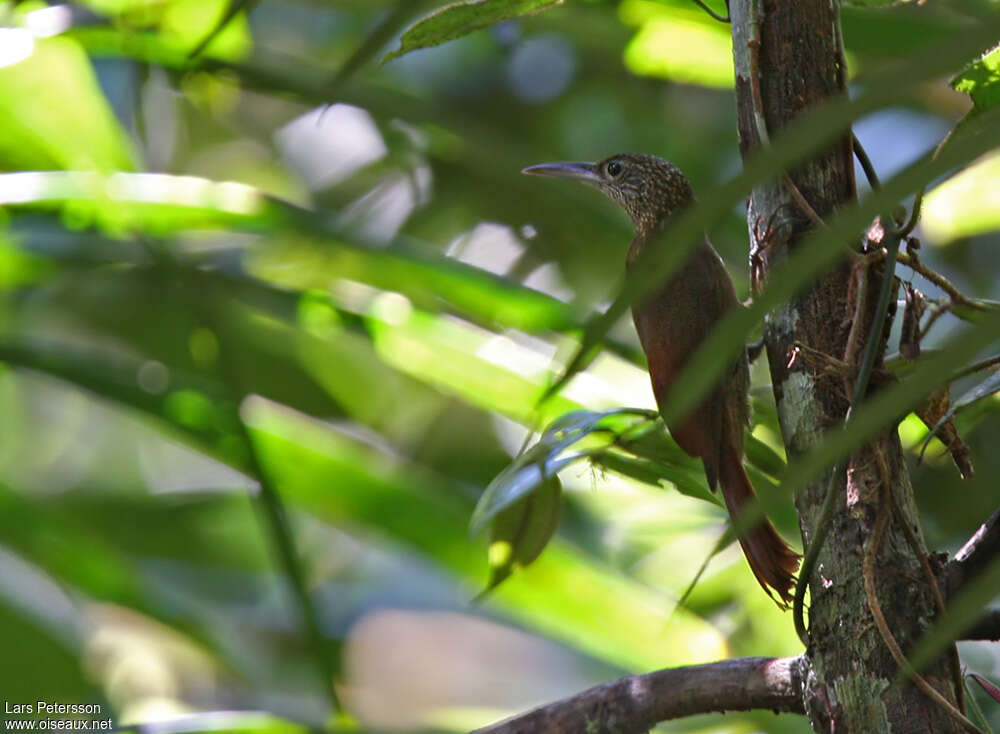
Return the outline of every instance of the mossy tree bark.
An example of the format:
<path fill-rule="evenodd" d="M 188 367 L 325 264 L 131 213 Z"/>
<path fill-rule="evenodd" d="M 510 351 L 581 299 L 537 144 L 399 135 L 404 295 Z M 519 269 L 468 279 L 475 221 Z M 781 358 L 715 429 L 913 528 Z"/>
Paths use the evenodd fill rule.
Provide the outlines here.
<path fill-rule="evenodd" d="M 960 726 L 914 685 L 900 681 L 899 670 L 879 632 L 866 599 L 862 571 L 864 552 L 887 497 L 895 497 L 901 512 L 892 516 L 874 566 L 879 598 L 886 619 L 904 652 L 928 629 L 936 613 L 931 586 L 896 517 L 909 524 L 923 546 L 909 479 L 895 427 L 881 434 L 850 458 L 845 482 L 840 483 L 832 524 L 810 584 L 808 678 L 804 687 L 804 705 L 815 731 L 871 733 L 880 731 L 939 732 L 961 731 Z M 846 94 L 846 71 L 841 47 L 838 0 L 731 0 L 741 152 L 746 156 L 760 143 L 761 124 L 772 138 L 798 114 L 827 98 Z M 790 350 L 795 341 L 844 360 L 853 323 L 863 345 L 870 328 L 881 270 L 871 269 L 865 282 L 847 258 L 800 295 L 773 312 L 766 322 L 765 339 L 783 437 L 791 460 L 823 440 L 824 432 L 843 422 L 851 399 L 844 378 L 823 373 L 800 360 L 788 367 Z M 851 137 L 847 134 L 834 145 L 789 173 L 794 186 L 781 179 L 755 187 L 749 200 L 748 219 L 752 247 L 757 248 L 751 262 L 765 279 L 772 265 L 799 246 L 803 235 L 816 225 L 794 197 L 796 187 L 820 218 L 855 198 Z M 828 475 L 801 489 L 796 499 L 804 542 L 808 545 L 827 489 Z M 926 679 L 950 701 L 956 701 L 954 658 L 947 656 L 923 672 Z M 863 288 L 867 305 L 856 315 L 857 293 Z"/>

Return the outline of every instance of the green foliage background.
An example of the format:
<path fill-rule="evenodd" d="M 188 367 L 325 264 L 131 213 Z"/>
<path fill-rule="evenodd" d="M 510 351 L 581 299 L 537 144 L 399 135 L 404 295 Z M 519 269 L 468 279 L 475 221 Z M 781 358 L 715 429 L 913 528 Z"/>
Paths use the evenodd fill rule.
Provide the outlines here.
<path fill-rule="evenodd" d="M 491 2 L 447 11 L 430 2 L 95 0 L 51 7 L 41 2 L 0 3 L 0 406 L 0 694 L 10 705 L 44 700 L 98 704 L 125 727 L 162 720 L 166 731 L 290 730 L 334 722 L 347 730 L 464 730 L 618 675 L 739 655 L 785 655 L 800 651 L 790 620 L 760 592 L 734 545 L 714 557 L 682 610 L 675 603 L 726 532 L 725 514 L 706 490 L 700 468 L 658 430 L 627 447 L 591 433 L 581 445 L 590 455 L 562 468 L 563 505 L 560 529 L 539 558 L 471 606 L 488 577 L 486 539 L 467 534 L 475 502 L 530 436 L 569 411 L 653 405 L 621 293 L 628 221 L 595 193 L 519 176 L 526 164 L 642 149 L 671 159 L 690 176 L 705 205 L 688 224 L 707 229 L 745 296 L 746 224 L 739 202 L 752 185 L 837 133 L 836 115 L 818 116 L 740 179 L 728 30 L 687 1 Z M 856 101 L 839 109 L 843 121 L 891 107 L 897 129 L 871 138 L 910 163 L 962 117 L 995 114 L 996 51 L 963 75 L 952 92 L 946 80 L 999 33 L 996 3 L 971 1 L 844 8 L 844 37 Z M 923 256 L 974 297 L 998 296 L 996 126 L 986 126 L 939 163 L 899 175 L 896 199 L 931 181 Z M 917 461 L 926 429 L 911 415 L 901 425 L 931 547 L 954 551 L 1000 500 L 1000 424 L 992 387 L 957 414 L 979 473 L 962 483 L 937 442 Z M 754 367 L 755 426 L 747 454 L 755 484 L 785 537 L 798 539 L 766 365 Z M 805 731 L 804 721 L 757 714 L 698 717 L 663 728 L 678 731 Z M 945 316 L 929 334 L 931 347 L 958 335 L 971 353 L 997 341 L 995 318 L 970 326 Z M 558 395 L 537 404 L 583 343 L 602 348 Z M 987 676 L 999 672 L 993 646 L 962 645 L 968 667 Z M 868 200 L 841 221 L 853 233 L 885 204 Z M 749 321 L 720 336 L 732 346 L 753 335 Z M 787 283 L 807 283 L 809 265 L 792 268 Z M 335 717 L 331 678 L 345 714 Z M 957 363 L 923 380 L 939 383 Z"/>

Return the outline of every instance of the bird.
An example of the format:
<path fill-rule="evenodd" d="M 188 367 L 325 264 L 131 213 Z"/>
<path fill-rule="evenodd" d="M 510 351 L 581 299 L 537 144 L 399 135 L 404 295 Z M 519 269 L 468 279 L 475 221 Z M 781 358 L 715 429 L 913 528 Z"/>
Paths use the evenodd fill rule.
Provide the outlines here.
<path fill-rule="evenodd" d="M 676 274 L 654 288 L 649 297 L 632 307 L 633 320 L 646 358 L 656 403 L 662 415 L 670 388 L 693 353 L 725 314 L 742 307 L 721 257 L 705 236 Z M 647 248 L 666 248 L 672 246 L 663 230 L 671 218 L 695 201 L 687 177 L 674 164 L 651 154 L 624 153 L 611 156 L 599 162 L 555 162 L 528 166 L 522 173 L 571 180 L 594 186 L 620 205 L 630 217 L 635 231 L 626 259 L 626 270 L 633 269 Z M 704 400 L 684 417 L 668 419 L 667 428 L 678 445 L 689 455 L 702 460 L 708 484 L 713 493 L 719 485 L 730 516 L 735 522 L 756 496 L 743 464 L 744 432 L 749 423 L 749 363 L 745 348 Z M 737 536 L 754 576 L 768 595 L 782 607 L 790 605 L 799 559 L 765 516 Z"/>

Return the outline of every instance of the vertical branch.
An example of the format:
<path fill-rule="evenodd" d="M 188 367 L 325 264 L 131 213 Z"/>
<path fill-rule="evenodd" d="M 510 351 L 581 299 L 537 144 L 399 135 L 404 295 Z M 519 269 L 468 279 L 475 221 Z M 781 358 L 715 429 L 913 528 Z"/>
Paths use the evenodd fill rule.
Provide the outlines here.
<path fill-rule="evenodd" d="M 882 612 L 903 646 L 922 633 L 922 622 L 935 616 L 934 596 L 919 570 L 923 538 L 914 550 L 903 536 L 900 524 L 920 527 L 897 435 L 889 430 L 874 439 L 829 476 L 802 487 L 795 499 L 805 546 L 810 552 L 801 572 L 810 589 L 808 652 L 815 674 L 806 684 L 805 706 L 816 730 L 825 731 L 842 722 L 852 731 L 907 730 L 957 731 L 959 725 L 913 686 L 893 686 L 897 666 L 871 619 L 861 574 L 864 542 L 872 535 L 882 498 L 897 497 L 901 520 L 893 518 L 871 568 L 885 569 L 878 576 Z M 851 404 L 864 398 L 867 380 L 860 374 L 846 386 L 842 375 L 826 373 L 798 359 L 790 365 L 787 356 L 794 343 L 837 359 L 850 353 L 852 367 L 863 343 L 866 375 L 881 362 L 888 330 L 883 326 L 891 299 L 892 269 L 887 263 L 878 276 L 860 279 L 859 290 L 851 287 L 852 267 L 847 256 L 810 288 L 773 311 L 766 320 L 765 341 L 784 442 L 791 462 L 823 440 L 826 431 L 844 422 Z M 847 94 L 837 0 L 732 0 L 731 10 L 741 153 L 746 157 L 780 136 L 782 127 L 822 100 Z M 759 224 L 793 216 L 793 225 L 782 229 L 783 240 L 764 243 L 763 276 L 800 245 L 805 233 L 821 224 L 819 220 L 856 197 L 851 132 L 846 128 L 842 137 L 826 150 L 752 191 L 747 209 L 751 239 Z M 926 673 L 952 704 L 955 698 L 947 659 Z M 888 467 L 888 488 L 877 467 Z M 797 589 L 800 611 L 805 588 Z"/>

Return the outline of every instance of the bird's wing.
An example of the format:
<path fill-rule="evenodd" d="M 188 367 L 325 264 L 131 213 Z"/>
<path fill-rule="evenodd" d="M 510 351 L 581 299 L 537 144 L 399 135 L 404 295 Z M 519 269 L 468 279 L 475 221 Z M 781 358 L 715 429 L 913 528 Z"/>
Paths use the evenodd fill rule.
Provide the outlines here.
<path fill-rule="evenodd" d="M 695 350 L 728 309 L 739 306 L 729 277 L 719 256 L 707 245 L 696 250 L 691 259 L 676 275 L 633 312 L 637 330 L 648 361 L 654 394 L 661 409 L 665 406 L 669 389 Z M 732 391 L 719 386 L 690 414 L 667 425 L 671 434 L 686 453 L 703 459 L 710 486 L 714 489 L 718 473 L 720 448 Z M 733 378 L 727 373 L 727 383 Z"/>

